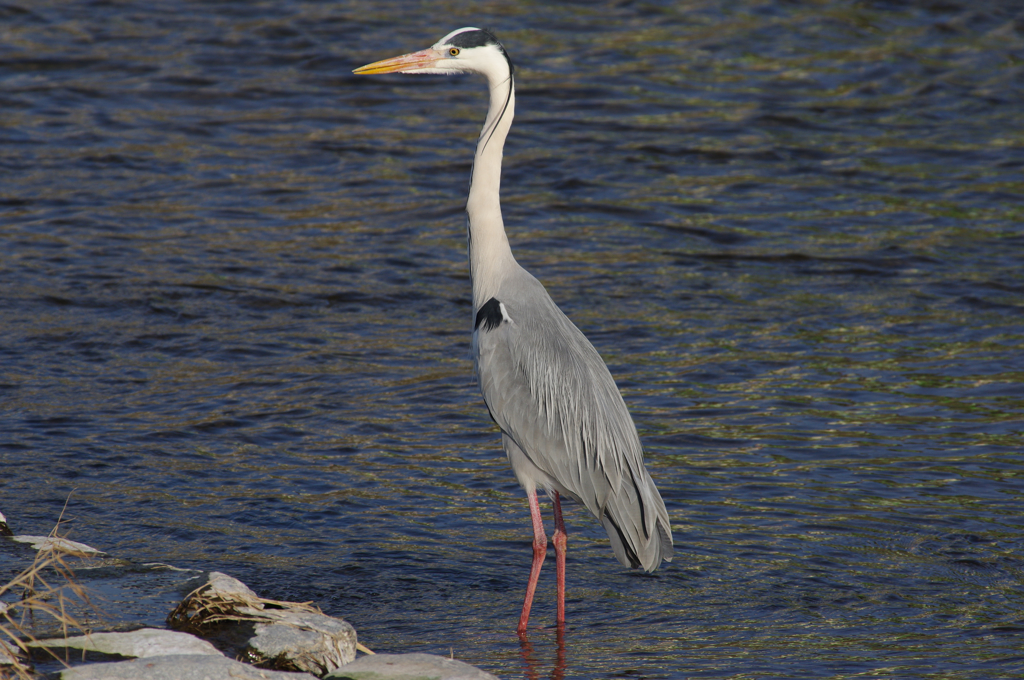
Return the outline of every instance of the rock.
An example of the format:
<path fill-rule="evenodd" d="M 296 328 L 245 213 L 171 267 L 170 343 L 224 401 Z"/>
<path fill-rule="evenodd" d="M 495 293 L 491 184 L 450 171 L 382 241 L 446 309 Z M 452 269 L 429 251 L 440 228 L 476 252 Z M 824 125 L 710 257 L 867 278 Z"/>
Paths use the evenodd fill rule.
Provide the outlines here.
<path fill-rule="evenodd" d="M 348 622 L 317 613 L 298 611 L 266 609 L 252 614 L 267 619 L 267 623 L 255 623 L 255 636 L 248 641 L 244 654 L 252 663 L 284 670 L 305 671 L 321 675 L 353 661 L 356 655 L 357 633 Z"/>
<path fill-rule="evenodd" d="M 29 647 L 36 648 L 44 647 L 54 651 L 71 649 L 111 656 L 135 658 L 175 655 L 203 655 L 224 656 L 221 652 L 208 642 L 186 633 L 149 628 L 130 632 L 96 633 L 84 636 L 50 639 L 27 643 Z"/>
<path fill-rule="evenodd" d="M 203 655 L 171 655 L 151 657 L 129 661 L 83 665 L 65 669 L 50 676 L 62 680 L 316 680 L 315 676 L 303 673 L 288 673 L 257 668 L 221 656 Z"/>
<path fill-rule="evenodd" d="M 230 656 L 245 659 L 261 667 L 292 671 L 308 671 L 319 675 L 335 669 L 355 659 L 357 640 L 356 630 L 342 619 L 329 617 L 307 604 L 271 601 L 261 598 L 241 582 L 223 573 L 213 572 L 207 576 L 207 583 L 192 591 L 167 618 L 171 628 L 190 632 L 205 637 Z"/>
<path fill-rule="evenodd" d="M 208 599 L 218 599 L 228 603 L 262 609 L 264 604 L 261 598 L 241 581 L 221 572 L 210 572 L 207 577 L 207 585 L 202 588 L 202 592 Z"/>
<path fill-rule="evenodd" d="M 8 642 L 0 637 L 0 667 L 11 666 L 30 667 L 31 663 L 20 647 Z M 5 671 L 0 668 L 0 678 L 6 678 Z M 3 603 L 0 603 L 0 614 L 3 614 Z"/>
<path fill-rule="evenodd" d="M 418 653 L 410 654 L 378 654 L 365 656 L 324 676 L 323 680 L 499 680 L 497 677 L 463 662 L 434 655 Z"/>
<path fill-rule="evenodd" d="M 38 551 L 49 550 L 62 553 L 81 556 L 90 555 L 100 555 L 105 553 L 82 543 L 77 542 L 62 538 L 53 536 L 37 536 L 20 535 L 16 536 L 12 536 L 11 540 L 22 543 L 28 543 L 34 549 Z"/>
<path fill-rule="evenodd" d="M 220 622 L 221 617 L 238 618 L 238 609 L 243 608 L 262 610 L 264 606 L 260 597 L 240 581 L 220 572 L 211 572 L 206 575 L 207 582 L 192 591 L 168 616 L 168 623 L 172 628 L 202 634 L 202 630 Z"/>

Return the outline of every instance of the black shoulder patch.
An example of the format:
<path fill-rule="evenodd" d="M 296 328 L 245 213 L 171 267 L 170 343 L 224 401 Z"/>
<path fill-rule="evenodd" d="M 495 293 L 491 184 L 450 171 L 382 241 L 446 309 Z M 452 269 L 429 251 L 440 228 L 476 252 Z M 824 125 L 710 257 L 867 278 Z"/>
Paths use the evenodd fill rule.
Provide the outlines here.
<path fill-rule="evenodd" d="M 500 326 L 503 320 L 503 316 L 500 307 L 500 303 L 497 299 L 492 297 L 479 310 L 476 316 L 474 329 L 478 329 L 483 323 L 485 331 L 490 331 Z"/>

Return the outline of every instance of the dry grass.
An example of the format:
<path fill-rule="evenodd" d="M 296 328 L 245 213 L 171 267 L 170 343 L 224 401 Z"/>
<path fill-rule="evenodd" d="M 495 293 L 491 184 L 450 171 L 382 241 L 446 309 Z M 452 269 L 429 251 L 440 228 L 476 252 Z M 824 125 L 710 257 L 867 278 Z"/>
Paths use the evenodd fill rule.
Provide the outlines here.
<path fill-rule="evenodd" d="M 245 614 L 245 608 L 261 610 L 268 604 L 273 608 L 321 614 L 321 610 L 310 602 L 298 603 L 279 601 L 256 597 L 246 597 L 234 594 L 237 599 L 223 599 L 214 593 L 208 592 L 209 584 L 205 584 L 187 595 L 168 616 L 168 624 L 173 629 L 200 635 L 208 632 L 210 627 L 222 622 L 264 622 L 265 618 Z"/>
<path fill-rule="evenodd" d="M 32 564 L 7 583 L 0 586 L 0 678 L 10 677 L 25 680 L 35 679 L 30 658 L 28 644 L 37 641 L 31 632 L 46 623 L 56 624 L 65 639 L 71 630 L 86 632 L 84 625 L 69 612 L 83 605 L 92 607 L 87 590 L 75 580 L 75 575 L 65 559 L 67 555 L 58 532 L 60 521 L 49 534 L 52 539 L 45 548 L 38 551 Z M 55 660 L 65 662 L 50 652 Z"/>

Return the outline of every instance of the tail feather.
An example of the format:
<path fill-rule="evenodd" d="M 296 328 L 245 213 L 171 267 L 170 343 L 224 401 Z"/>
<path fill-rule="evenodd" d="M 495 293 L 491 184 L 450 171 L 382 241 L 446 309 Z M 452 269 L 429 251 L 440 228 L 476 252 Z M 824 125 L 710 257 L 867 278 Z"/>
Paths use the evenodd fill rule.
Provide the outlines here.
<path fill-rule="evenodd" d="M 670 530 L 667 521 L 667 517 L 659 517 L 656 521 L 656 531 L 654 535 L 645 540 L 636 547 L 640 550 L 635 549 L 611 514 L 606 510 L 605 514 L 601 517 L 601 521 L 609 537 L 611 546 L 617 560 L 624 566 L 631 568 L 642 568 L 648 572 L 653 572 L 658 569 L 662 561 L 672 561 L 674 549 Z"/>
<path fill-rule="evenodd" d="M 602 523 L 609 537 L 614 554 L 618 561 L 624 566 L 631 568 L 638 568 L 641 564 L 635 552 L 630 546 L 626 538 L 619 527 L 607 512 L 601 518 Z"/>

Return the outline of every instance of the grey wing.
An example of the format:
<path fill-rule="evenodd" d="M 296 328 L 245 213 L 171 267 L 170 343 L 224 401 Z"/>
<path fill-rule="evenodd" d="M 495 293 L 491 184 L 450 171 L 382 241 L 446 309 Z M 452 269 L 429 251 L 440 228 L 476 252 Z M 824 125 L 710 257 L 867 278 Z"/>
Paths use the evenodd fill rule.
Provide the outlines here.
<path fill-rule="evenodd" d="M 493 298 L 479 309 L 474 337 L 474 353 L 481 390 L 492 417 L 502 430 L 504 447 L 520 482 L 527 490 L 539 486 L 567 495 L 586 506 L 604 525 L 617 558 L 623 565 L 653 571 L 673 554 L 670 524 L 664 503 L 644 465 L 642 448 L 632 420 L 606 365 L 592 345 L 551 300 L 541 284 L 524 272 L 526 278 L 517 289 L 503 291 L 502 299 Z"/>

